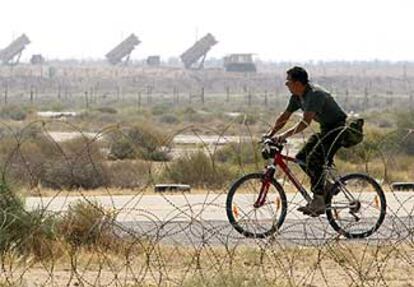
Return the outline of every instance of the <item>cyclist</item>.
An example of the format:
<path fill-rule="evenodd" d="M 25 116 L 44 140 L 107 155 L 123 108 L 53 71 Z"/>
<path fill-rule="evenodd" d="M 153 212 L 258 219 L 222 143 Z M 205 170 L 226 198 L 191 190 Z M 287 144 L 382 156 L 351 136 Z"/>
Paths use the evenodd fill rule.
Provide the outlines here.
<path fill-rule="evenodd" d="M 301 67 L 296 66 L 287 70 L 287 78 L 285 83 L 291 94 L 286 110 L 278 116 L 273 127 L 266 135 L 266 137 L 271 137 L 278 141 L 283 141 L 293 135 L 301 132 L 309 126 L 313 120 L 319 122 L 320 126 L 320 132 L 313 134 L 295 157 L 301 162 L 302 168 L 310 178 L 313 197 L 312 201 L 304 206 L 297 209 L 307 215 L 318 216 L 325 212 L 325 189 L 325 179 L 323 173 L 323 166 L 326 164 L 332 164 L 334 155 L 341 146 L 339 138 L 342 129 L 345 125 L 347 115 L 330 94 L 330 93 L 318 86 L 310 84 L 307 71 Z M 300 109 L 303 110 L 303 119 L 293 127 L 281 133 L 278 133 L 285 125 L 292 113 Z"/>

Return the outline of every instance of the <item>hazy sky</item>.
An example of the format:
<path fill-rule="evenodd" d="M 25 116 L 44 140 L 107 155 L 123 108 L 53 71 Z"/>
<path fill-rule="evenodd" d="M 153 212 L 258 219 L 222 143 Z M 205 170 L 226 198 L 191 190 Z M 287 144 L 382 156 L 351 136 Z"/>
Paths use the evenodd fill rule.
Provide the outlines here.
<path fill-rule="evenodd" d="M 0 19 L 0 48 L 4 47 L 21 34 L 25 32 L 32 42 L 24 53 L 23 60 L 35 53 L 40 53 L 49 58 L 103 58 L 106 53 L 131 33 L 135 33 L 142 42 L 132 53 L 132 58 L 139 59 L 158 54 L 164 59 L 173 56 L 178 56 L 194 43 L 196 37 L 202 37 L 208 32 L 212 33 L 219 42 L 209 53 L 209 57 L 221 57 L 230 53 L 242 52 L 255 53 L 262 59 L 279 61 L 336 60 L 369 60 L 373 59 L 394 60 L 414 60 L 414 0 L 257 0 L 253 1 L 241 0 L 111 0 L 2 0 L 0 8 L 2 12 Z"/>

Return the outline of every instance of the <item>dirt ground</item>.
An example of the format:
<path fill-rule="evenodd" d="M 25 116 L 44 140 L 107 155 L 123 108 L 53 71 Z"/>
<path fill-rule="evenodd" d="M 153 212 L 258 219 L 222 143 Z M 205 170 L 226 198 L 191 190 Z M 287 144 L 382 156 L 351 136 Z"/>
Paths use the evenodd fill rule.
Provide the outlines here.
<path fill-rule="evenodd" d="M 24 264 L 27 267 L 17 266 L 12 271 L 2 272 L 3 286 L 203 286 L 361 286 L 414 286 L 412 282 L 414 250 L 410 244 L 378 245 L 370 246 L 363 242 L 333 243 L 322 246 L 304 246 L 286 247 L 275 242 L 271 243 L 258 242 L 256 249 L 241 246 L 231 249 L 224 247 L 197 247 L 185 248 L 178 246 L 154 245 L 139 254 L 130 255 L 125 258 L 119 254 L 81 251 L 77 254 L 51 262 L 31 263 L 27 258 Z M 12 285 L 6 285 L 6 274 L 8 277 Z"/>

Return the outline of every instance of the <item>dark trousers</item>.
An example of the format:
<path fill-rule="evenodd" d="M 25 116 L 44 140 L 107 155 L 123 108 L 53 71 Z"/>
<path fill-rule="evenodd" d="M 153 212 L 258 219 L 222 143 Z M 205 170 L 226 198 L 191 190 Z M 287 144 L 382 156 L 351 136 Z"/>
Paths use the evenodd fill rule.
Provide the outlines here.
<path fill-rule="evenodd" d="M 313 134 L 295 157 L 302 162 L 300 166 L 310 178 L 311 182 L 311 191 L 315 194 L 323 195 L 325 183 L 324 166 L 327 165 L 332 165 L 334 156 L 341 146 L 341 145 L 344 123 L 340 123 L 328 129 L 321 130 L 321 132 Z"/>

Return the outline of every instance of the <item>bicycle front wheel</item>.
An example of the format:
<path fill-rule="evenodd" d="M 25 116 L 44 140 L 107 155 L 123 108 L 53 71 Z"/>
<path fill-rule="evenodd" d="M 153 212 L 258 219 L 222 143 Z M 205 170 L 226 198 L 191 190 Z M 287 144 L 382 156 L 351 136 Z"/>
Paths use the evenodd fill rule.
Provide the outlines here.
<path fill-rule="evenodd" d="M 343 176 L 336 181 L 327 199 L 327 207 L 326 212 L 330 225 L 339 233 L 348 238 L 364 238 L 369 236 L 375 232 L 381 226 L 386 214 L 386 199 L 381 187 L 375 179 L 365 174 L 358 173 L 354 173 Z"/>
<path fill-rule="evenodd" d="M 234 182 L 229 191 L 227 197 L 226 206 L 227 216 L 229 221 L 236 230 L 243 235 L 250 238 L 264 238 L 275 233 L 283 223 L 287 212 L 287 203 L 286 196 L 282 187 L 275 179 L 271 180 L 264 205 L 257 208 L 253 206 L 258 197 L 263 184 L 264 177 L 263 173 L 252 173 L 244 176 Z"/>

